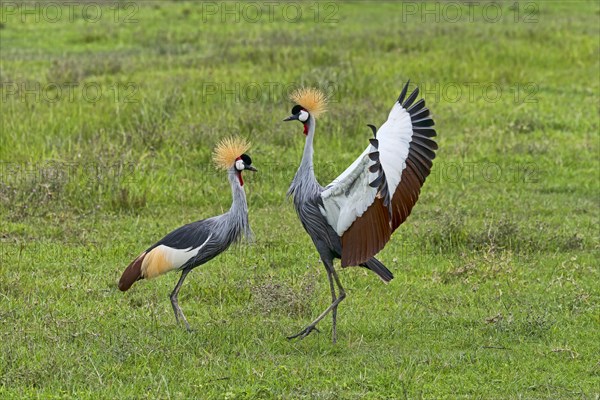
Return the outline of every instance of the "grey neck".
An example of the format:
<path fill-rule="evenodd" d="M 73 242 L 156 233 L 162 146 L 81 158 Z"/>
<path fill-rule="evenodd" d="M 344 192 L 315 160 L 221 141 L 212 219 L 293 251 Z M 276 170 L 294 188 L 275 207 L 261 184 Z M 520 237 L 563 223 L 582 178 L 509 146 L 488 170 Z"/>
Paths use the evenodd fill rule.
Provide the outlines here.
<path fill-rule="evenodd" d="M 318 192 L 320 187 L 314 175 L 313 158 L 313 142 L 316 124 L 315 119 L 311 116 L 307 122 L 308 124 L 308 132 L 306 137 L 303 155 L 300 165 L 295 175 L 291 185 L 288 191 L 288 195 L 293 195 L 295 202 L 302 201 L 299 197 L 312 195 L 314 191 Z"/>
<path fill-rule="evenodd" d="M 302 160 L 299 168 L 298 173 L 302 172 L 302 176 L 311 176 L 314 180 L 313 157 L 313 142 L 315 131 L 316 124 L 315 119 L 311 116 L 307 122 L 308 124 L 308 132 L 306 137 Z"/>
<path fill-rule="evenodd" d="M 228 177 L 232 191 L 232 204 L 230 209 L 226 215 L 228 222 L 228 224 L 231 228 L 238 236 L 241 232 L 248 239 L 250 239 L 252 235 L 248 220 L 248 208 L 246 198 L 245 191 L 239 180 L 238 171 L 233 167 L 228 170 Z"/>

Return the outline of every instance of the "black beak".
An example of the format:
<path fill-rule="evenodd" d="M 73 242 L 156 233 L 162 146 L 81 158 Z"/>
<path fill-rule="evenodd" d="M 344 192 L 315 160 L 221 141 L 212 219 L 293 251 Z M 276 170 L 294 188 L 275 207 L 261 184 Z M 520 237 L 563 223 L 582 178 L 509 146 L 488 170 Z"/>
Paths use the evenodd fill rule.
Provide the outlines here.
<path fill-rule="evenodd" d="M 250 165 L 245 165 L 245 169 L 250 171 L 257 172 L 258 170 L 254 167 Z"/>
<path fill-rule="evenodd" d="M 295 115 L 291 115 L 284 119 L 283 121 L 287 121 L 298 120 L 299 116 L 299 114 L 293 114 Z"/>

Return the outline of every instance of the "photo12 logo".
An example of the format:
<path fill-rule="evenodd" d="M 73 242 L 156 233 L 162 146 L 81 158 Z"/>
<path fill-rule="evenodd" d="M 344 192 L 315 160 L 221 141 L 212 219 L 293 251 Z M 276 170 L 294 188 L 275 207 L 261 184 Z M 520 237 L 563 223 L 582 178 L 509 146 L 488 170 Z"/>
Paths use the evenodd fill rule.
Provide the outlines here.
<path fill-rule="evenodd" d="M 96 103 L 103 100 L 118 103 L 138 103 L 138 85 L 134 82 L 129 82 L 113 83 L 107 86 L 102 85 L 96 82 L 87 82 L 83 83 L 75 82 L 62 82 L 58 83 L 54 82 L 43 83 L 35 82 L 0 82 L 0 97 L 2 103 L 13 101 L 35 103 L 55 103 L 64 102 L 71 103 L 80 101 L 90 103 Z"/>
<path fill-rule="evenodd" d="M 68 161 L 49 160 L 37 162 L 0 162 L 0 184 L 7 185 L 17 185 L 30 182 L 42 184 L 63 183 L 73 180 L 80 182 L 86 181 L 106 184 L 114 182 L 123 183 L 133 182 L 137 165 L 132 162 L 112 162 L 90 161 Z"/>
<path fill-rule="evenodd" d="M 538 103 L 538 98 L 539 84 L 532 82 L 502 84 L 495 82 L 426 82 L 417 85 L 426 100 L 436 103 L 442 102 L 447 103 L 470 102 L 468 103 L 481 102 L 489 103 L 506 102 L 517 104 Z"/>
<path fill-rule="evenodd" d="M 539 9 L 539 3 L 530 1 L 524 2 L 489 2 L 467 1 L 440 1 L 436 2 L 402 2 L 398 4 L 401 9 L 402 22 L 416 21 L 422 23 L 452 23 L 477 22 L 494 23 L 503 21 L 517 23 L 538 23 Z"/>
<path fill-rule="evenodd" d="M 201 2 L 199 11 L 203 23 L 215 22 L 224 23 L 249 23 L 282 22 L 296 23 L 302 21 L 311 21 L 315 23 L 335 23 L 339 22 L 339 4 L 335 2 L 290 2 L 286 1 L 280 2 L 275 1 L 259 2 L 222 1 L 220 2 Z"/>
<path fill-rule="evenodd" d="M 304 86 L 312 86 L 317 87 L 326 94 L 330 103 L 334 103 L 338 101 L 339 97 L 339 86 L 334 82 L 328 82 L 323 84 L 305 85 L 295 82 L 219 82 L 213 81 L 211 82 L 202 82 L 201 87 L 201 94 L 200 98 L 203 103 L 216 100 L 225 102 L 244 103 L 252 103 L 264 101 L 276 102 L 282 99 L 288 99 L 291 93 L 295 90 Z"/>
<path fill-rule="evenodd" d="M 140 22 L 137 18 L 139 10 L 139 6 L 137 2 L 83 1 L 37 1 L 33 2 L 27 1 L 14 2 L 10 1 L 8 2 L 2 1 L 0 8 L 0 22 L 4 24 L 16 22 L 19 23 L 71 23 L 79 21 L 92 24 L 101 22 L 125 23 L 130 24 Z"/>
<path fill-rule="evenodd" d="M 522 183 L 533 184 L 541 182 L 542 171 L 536 163 L 532 162 L 528 162 L 505 165 L 494 162 L 483 161 L 479 162 L 441 162 L 435 163 L 428 180 L 440 183 L 456 183 L 465 184 L 483 182 L 492 183 Z"/>

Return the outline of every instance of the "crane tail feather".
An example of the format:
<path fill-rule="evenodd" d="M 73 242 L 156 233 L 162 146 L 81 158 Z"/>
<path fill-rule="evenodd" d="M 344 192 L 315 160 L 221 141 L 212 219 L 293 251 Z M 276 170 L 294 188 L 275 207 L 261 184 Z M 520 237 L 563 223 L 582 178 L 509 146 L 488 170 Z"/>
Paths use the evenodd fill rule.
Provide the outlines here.
<path fill-rule="evenodd" d="M 145 251 L 133 261 L 129 265 L 125 270 L 122 275 L 119 281 L 118 286 L 119 290 L 123 291 L 127 291 L 137 280 L 143 279 L 142 270 L 142 264 L 147 253 Z"/>
<path fill-rule="evenodd" d="M 375 258 L 373 257 L 363 264 L 360 265 L 372 271 L 378 275 L 383 282 L 387 284 L 394 278 L 393 273 L 385 267 L 385 265 Z"/>

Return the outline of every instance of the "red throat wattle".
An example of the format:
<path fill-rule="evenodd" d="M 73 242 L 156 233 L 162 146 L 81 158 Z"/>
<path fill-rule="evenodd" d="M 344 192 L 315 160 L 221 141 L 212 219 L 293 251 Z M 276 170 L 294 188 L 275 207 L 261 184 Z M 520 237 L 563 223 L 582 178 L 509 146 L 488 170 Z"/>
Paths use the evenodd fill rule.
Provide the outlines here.
<path fill-rule="evenodd" d="M 242 172 L 238 170 L 236 170 L 238 178 L 241 187 L 242 186 L 244 185 L 244 184 L 242 176 Z M 239 158 L 236 158 L 236 161 L 241 160 L 241 157 L 237 157 Z"/>
<path fill-rule="evenodd" d="M 306 136 L 308 133 L 308 124 L 304 123 L 303 126 L 304 126 L 304 130 L 303 132 Z"/>

